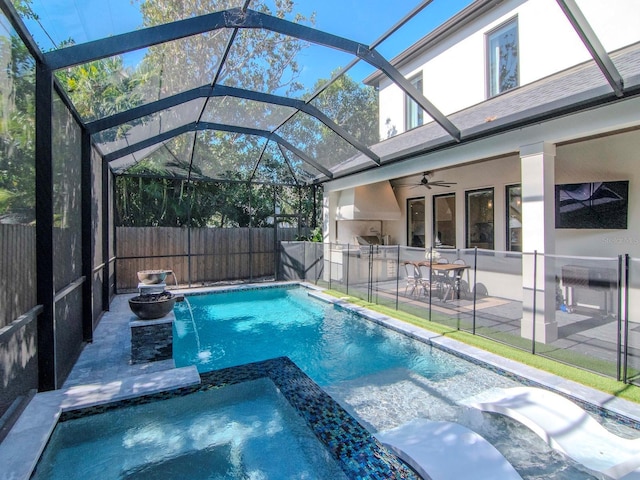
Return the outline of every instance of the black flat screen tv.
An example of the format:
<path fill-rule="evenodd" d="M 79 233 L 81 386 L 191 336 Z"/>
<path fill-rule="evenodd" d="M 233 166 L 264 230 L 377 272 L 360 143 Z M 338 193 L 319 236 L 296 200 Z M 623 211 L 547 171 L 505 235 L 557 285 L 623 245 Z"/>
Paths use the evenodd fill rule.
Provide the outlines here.
<path fill-rule="evenodd" d="M 629 181 L 611 181 L 607 182 L 590 182 L 570 184 L 555 185 L 555 223 L 557 229 L 627 229 L 627 223 Z"/>

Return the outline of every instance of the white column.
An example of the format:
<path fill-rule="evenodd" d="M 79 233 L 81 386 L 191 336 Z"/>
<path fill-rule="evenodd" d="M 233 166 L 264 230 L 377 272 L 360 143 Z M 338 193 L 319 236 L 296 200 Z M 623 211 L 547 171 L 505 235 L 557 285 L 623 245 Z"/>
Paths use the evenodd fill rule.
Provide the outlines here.
<path fill-rule="evenodd" d="M 555 296 L 556 286 L 553 260 L 543 255 L 555 253 L 555 173 L 555 145 L 542 142 L 525 146 L 520 149 L 522 185 L 522 212 L 523 254 L 522 264 L 523 284 L 523 316 L 521 326 L 521 337 L 532 339 L 535 320 L 535 337 L 538 342 L 549 343 L 557 340 L 557 323 L 555 317 Z M 533 252 L 537 252 L 537 265 L 535 265 Z"/>
<path fill-rule="evenodd" d="M 331 274 L 331 278 L 336 278 L 336 267 L 334 266 L 337 259 L 335 251 L 330 247 L 330 243 L 335 243 L 337 238 L 336 225 L 336 217 L 337 201 L 339 193 L 333 192 L 329 192 L 324 188 L 322 209 L 323 213 L 322 218 L 324 256 L 323 280 L 329 283 Z M 340 257 L 340 269 L 342 260 Z"/>

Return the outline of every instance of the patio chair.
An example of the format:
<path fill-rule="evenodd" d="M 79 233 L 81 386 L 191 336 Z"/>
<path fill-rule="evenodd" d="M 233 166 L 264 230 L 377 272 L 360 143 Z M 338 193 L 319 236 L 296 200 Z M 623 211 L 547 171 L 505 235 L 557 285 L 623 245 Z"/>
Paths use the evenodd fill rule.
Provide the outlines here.
<path fill-rule="evenodd" d="M 422 262 L 417 264 L 420 275 L 419 280 L 420 287 L 425 296 L 430 292 L 434 292 L 438 298 L 442 298 L 443 286 L 436 271 L 432 270 L 430 264 L 427 262 Z"/>
<path fill-rule="evenodd" d="M 455 478 L 472 478 L 476 480 L 522 480 L 521 476 L 502 454 L 489 442 L 477 433 L 458 423 L 442 421 L 433 421 L 422 418 L 417 418 L 394 428 L 378 432 L 374 436 L 384 445 L 390 449 L 400 458 L 414 469 L 421 477 L 436 480 L 447 480 Z"/>
<path fill-rule="evenodd" d="M 456 294 L 458 299 L 462 298 L 466 298 L 469 292 L 469 287 L 467 282 L 462 278 L 464 270 L 461 269 L 454 272 L 454 286 Z M 465 266 L 468 264 L 462 259 L 458 258 L 452 262 L 453 264 Z"/>
<path fill-rule="evenodd" d="M 433 269 L 432 276 L 432 280 L 435 286 L 437 286 L 437 296 L 441 299 L 445 298 L 450 288 L 449 287 L 452 282 L 449 272 L 445 271 L 440 271 L 436 269 Z M 449 259 L 445 257 L 440 257 L 437 262 L 439 264 L 450 264 Z"/>
<path fill-rule="evenodd" d="M 404 266 L 406 274 L 405 297 L 410 288 L 409 295 L 413 295 L 418 287 L 419 285 L 420 272 L 414 263 L 406 261 L 408 262 L 404 262 Z"/>

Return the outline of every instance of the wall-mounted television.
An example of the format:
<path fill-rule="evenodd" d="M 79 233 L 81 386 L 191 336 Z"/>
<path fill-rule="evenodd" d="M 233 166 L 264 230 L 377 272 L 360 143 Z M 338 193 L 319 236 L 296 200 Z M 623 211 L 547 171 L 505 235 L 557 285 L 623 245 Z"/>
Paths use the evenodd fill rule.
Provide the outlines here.
<path fill-rule="evenodd" d="M 627 229 L 627 223 L 629 181 L 609 181 L 605 182 L 591 182 L 555 185 L 555 223 L 557 229 Z"/>

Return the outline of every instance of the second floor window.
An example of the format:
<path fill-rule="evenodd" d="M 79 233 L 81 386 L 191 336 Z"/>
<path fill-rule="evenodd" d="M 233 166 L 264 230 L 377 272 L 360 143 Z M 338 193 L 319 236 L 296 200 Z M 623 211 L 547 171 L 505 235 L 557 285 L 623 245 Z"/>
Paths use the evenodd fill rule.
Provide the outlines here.
<path fill-rule="evenodd" d="M 405 98 L 405 109 L 406 115 L 405 124 L 406 126 L 405 131 L 419 126 L 424 123 L 423 115 L 424 113 L 421 107 L 412 99 L 407 95 Z M 423 79 L 422 74 L 420 74 L 410 79 L 410 81 L 415 88 L 421 93 L 423 92 Z"/>
<path fill-rule="evenodd" d="M 489 88 L 489 96 L 494 96 L 518 86 L 519 84 L 519 60 L 518 27 L 517 20 L 515 19 L 487 35 Z"/>

